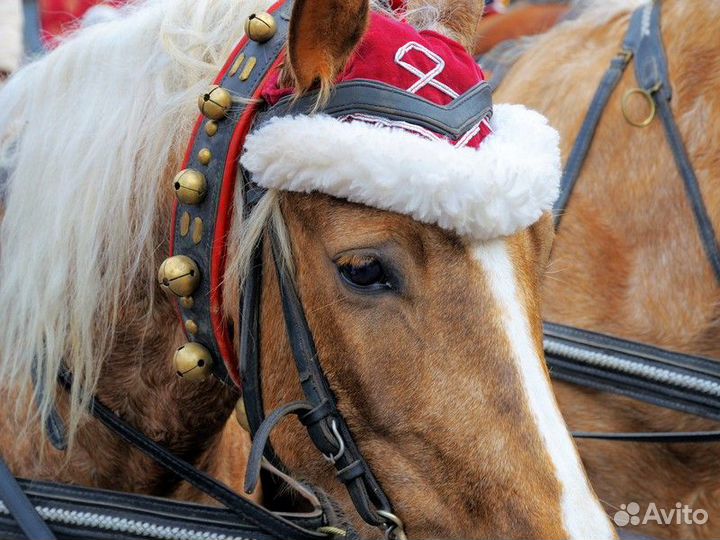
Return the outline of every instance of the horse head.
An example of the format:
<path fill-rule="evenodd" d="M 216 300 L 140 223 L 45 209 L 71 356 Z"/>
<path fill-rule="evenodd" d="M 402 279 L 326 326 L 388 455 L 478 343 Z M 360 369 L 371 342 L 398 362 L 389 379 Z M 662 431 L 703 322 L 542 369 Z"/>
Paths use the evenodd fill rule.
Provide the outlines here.
<path fill-rule="evenodd" d="M 241 289 L 235 285 L 246 281 L 256 239 L 264 237 L 261 337 L 262 392 L 267 412 L 303 395 L 285 328 L 276 262 L 291 269 L 320 364 L 339 409 L 361 453 L 412 537 L 613 537 L 612 530 L 589 485 L 551 391 L 544 362 L 538 286 L 554 235 L 550 211 L 559 169 L 556 134 L 539 115 L 518 106 L 496 105 L 493 116 L 479 117 L 462 143 L 413 124 L 348 113 L 340 118 L 323 113 L 350 84 L 390 80 L 428 100 L 450 105 L 483 77 L 457 40 L 459 30 L 475 31 L 473 25 L 434 24 L 434 31 L 420 31 L 358 2 L 295 2 L 290 23 L 288 53 L 281 72 L 267 84 L 263 96 L 270 109 L 307 101 L 307 114 L 284 113 L 261 123 L 246 140 L 242 164 L 269 193 L 248 218 L 236 212 L 227 273 L 225 307 L 236 328 L 241 327 Z M 272 440 L 275 452 L 292 472 L 326 489 L 352 514 L 352 502 L 297 421 L 279 426 Z M 271 250 L 271 235 L 281 239 L 282 249 Z"/>
<path fill-rule="evenodd" d="M 471 44 L 475 27 L 470 16 L 454 18 L 439 3 L 412 2 L 407 21 L 426 21 L 423 31 L 365 0 L 296 1 L 289 22 L 287 55 L 279 71 L 271 73 L 258 96 L 270 110 L 291 111 L 258 120 L 245 141 L 241 164 L 266 194 L 251 208 L 239 177 L 228 231 L 225 269 L 216 285 L 224 292 L 218 309 L 239 354 L 243 324 L 241 303 L 259 258 L 264 274 L 259 302 L 260 378 L 265 412 L 306 398 L 287 331 L 278 277 L 286 277 L 296 294 L 316 350 L 315 360 L 328 384 L 344 443 L 353 444 L 408 534 L 413 537 L 610 538 L 614 534 L 591 489 L 551 391 L 543 356 L 538 286 L 554 235 L 549 210 L 556 195 L 560 161 L 557 134 L 540 115 L 518 106 L 490 106 L 481 71 L 460 43 Z M 78 444 L 71 458 L 58 457 L 39 474 L 33 468 L 42 440 L 35 431 L 11 462 L 15 473 L 159 493 L 174 479 L 146 472 L 148 464 L 80 414 L 93 393 L 135 426 L 200 465 L 245 458 L 237 455 L 217 456 L 216 439 L 237 396 L 213 379 L 196 386 L 174 377 L 171 359 L 183 339 L 170 299 L 159 293 L 154 275 L 167 254 L 174 179 L 196 111 L 193 101 L 228 57 L 252 6 L 229 0 L 167 0 L 132 6 L 127 16 L 83 29 L 46 57 L 20 71 L 0 93 L 0 158 L 10 173 L 4 192 L 0 301 L 13 309 L 0 328 L 0 379 L 20 414 L 35 410 L 33 388 L 37 387 L 43 415 L 57 404 Z M 353 517 L 355 505 L 300 423 L 288 420 L 273 431 L 272 448 L 291 473 L 325 489 Z M 356 109 L 374 91 L 400 102 L 372 100 L 373 112 L 353 110 L 343 117 L 327 112 L 342 90 Z M 55 389 L 55 376 L 63 363 L 74 373 L 71 399 Z M 28 426 L 3 415 L 4 432 L 13 435 Z M 196 225 L 184 242 L 207 244 L 210 238 Z M 202 321 L 185 321 L 189 333 L 206 331 Z M 374 533 L 352 517 L 364 538 Z"/>

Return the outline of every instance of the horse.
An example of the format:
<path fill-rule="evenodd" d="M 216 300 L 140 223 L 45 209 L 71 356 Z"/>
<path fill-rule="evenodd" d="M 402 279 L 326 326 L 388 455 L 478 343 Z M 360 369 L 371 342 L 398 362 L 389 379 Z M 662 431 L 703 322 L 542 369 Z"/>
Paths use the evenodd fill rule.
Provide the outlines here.
<path fill-rule="evenodd" d="M 644 128 L 630 126 L 621 113 L 621 98 L 635 85 L 633 71 L 628 68 L 605 109 L 578 182 L 559 226 L 548 270 L 542 283 L 543 315 L 548 320 L 713 359 L 720 359 L 718 308 L 720 289 L 698 234 L 690 206 L 658 118 Z M 714 538 L 720 534 L 716 445 L 645 445 L 582 441 L 578 447 L 595 489 L 611 513 L 634 501 L 644 510 L 653 502 L 657 508 L 674 509 L 679 504 L 705 510 L 710 517 L 705 524 L 650 521 L 635 530 L 655 537 Z M 562 23 L 536 41 L 507 74 L 495 95 L 499 99 L 521 102 L 546 114 L 561 133 L 563 154 L 566 158 L 603 72 L 617 53 L 629 23 L 629 12 L 638 5 L 633 2 L 621 7 L 593 9 L 575 21 Z M 720 192 L 714 180 L 719 162 L 718 130 L 713 120 L 720 117 L 720 102 L 715 91 L 720 83 L 715 37 L 720 29 L 720 6 L 713 2 L 695 3 L 667 0 L 662 3 L 662 36 L 668 59 L 673 94 L 671 106 L 698 179 L 706 208 L 716 231 L 720 225 Z M 595 431 L 662 431 L 718 429 L 715 422 L 659 408 L 616 395 L 556 382 L 554 386 L 563 413 L 572 429 Z M 647 103 L 637 98 L 628 102 L 628 114 L 636 121 L 648 115 Z"/>
<path fill-rule="evenodd" d="M 207 89 L 243 33 L 243 21 L 268 6 L 268 2 L 227 0 L 158 0 L 125 8 L 122 17 L 78 30 L 46 56 L 22 68 L 0 93 L 0 155 L 7 174 L 3 189 L 0 299 L 6 310 L 0 330 L 0 377 L 5 407 L 0 415 L 2 455 L 16 476 L 198 501 L 204 496 L 120 440 L 86 413 L 94 398 L 167 449 L 239 490 L 251 442 L 230 417 L 241 393 L 211 377 L 198 384 L 177 376 L 172 360 L 187 339 L 177 320 L 175 299 L 159 290 L 156 271 L 168 254 L 177 173 L 197 115 L 196 96 L 211 96 Z M 240 329 L 240 296 L 258 239 L 274 233 L 281 239 L 284 268 L 291 268 L 328 382 L 359 448 L 412 537 L 611 538 L 616 535 L 591 488 L 554 399 L 543 360 L 539 284 L 554 235 L 549 207 L 559 168 L 559 155 L 536 163 L 538 182 L 530 196 L 520 180 L 495 196 L 508 198 L 499 218 L 485 222 L 488 237 L 481 240 L 434 222 L 376 205 L 318 192 L 271 188 L 247 216 L 241 190 L 236 191 L 228 237 L 221 317 L 229 327 Z M 373 20 L 398 25 L 395 15 L 365 1 L 316 3 L 296 0 L 290 21 L 290 43 L 279 80 L 302 91 L 320 81 L 327 94 Z M 262 388 L 267 412 L 301 397 L 275 279 L 265 279 L 262 290 L 261 326 Z M 300 425 L 288 422 L 276 431 L 271 443 L 291 473 L 326 490 L 365 538 L 377 535 L 353 514 L 351 501 Z M 446 43 L 444 34 L 470 44 L 477 19 L 455 17 L 449 9 L 431 5 L 435 17 L 420 16 L 431 39 Z M 285 164 L 281 130 L 254 149 L 281 155 L 256 164 L 256 177 Z M 434 166 L 436 179 L 455 174 L 449 163 L 431 163 L 432 152 L 384 165 L 404 175 L 416 163 Z M 536 144 L 555 156 L 557 140 L 542 118 L 530 111 L 504 106 L 537 124 Z M 55 411 L 65 424 L 69 448 L 62 452 L 51 445 L 43 427 Z M 384 171 L 356 162 L 360 188 L 383 182 Z M 538 148 L 496 157 L 510 170 Z M 70 393 L 59 387 L 56 378 L 62 365 L 74 376 Z M 311 149 L 312 136 L 294 140 L 296 157 Z M 516 213 L 524 220 L 518 230 L 496 228 Z M 270 277 L 275 273 L 268 248 L 261 255 Z M 495 119 L 482 129 L 500 129 L 501 107 L 496 107 Z M 461 201 L 440 202 L 419 200 L 430 210 Z M 417 194 L 407 187 L 398 197 L 411 198 Z M 331 139 L 321 149 L 337 151 Z"/>

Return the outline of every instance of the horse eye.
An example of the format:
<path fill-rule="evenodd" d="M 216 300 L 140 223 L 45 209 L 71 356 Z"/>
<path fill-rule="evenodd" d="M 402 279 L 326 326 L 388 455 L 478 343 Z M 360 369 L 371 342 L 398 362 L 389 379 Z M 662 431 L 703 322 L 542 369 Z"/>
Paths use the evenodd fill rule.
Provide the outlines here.
<path fill-rule="evenodd" d="M 388 278 L 381 262 L 377 259 L 373 257 L 353 257 L 348 260 L 337 262 L 338 270 L 342 278 L 353 287 L 365 290 L 378 290 L 391 288 Z"/>

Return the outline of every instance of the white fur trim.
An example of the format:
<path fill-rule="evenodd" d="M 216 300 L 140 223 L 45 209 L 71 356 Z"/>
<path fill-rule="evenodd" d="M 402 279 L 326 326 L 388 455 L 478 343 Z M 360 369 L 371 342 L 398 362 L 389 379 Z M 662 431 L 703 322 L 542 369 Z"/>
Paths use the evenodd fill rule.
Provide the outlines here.
<path fill-rule="evenodd" d="M 558 135 L 543 116 L 520 105 L 497 105 L 490 123 L 494 131 L 476 148 L 457 148 L 446 141 L 431 141 L 403 130 L 372 125 L 362 122 L 343 122 L 326 115 L 275 118 L 247 137 L 242 163 L 253 175 L 254 181 L 267 188 L 304 192 L 317 191 L 354 202 L 409 215 L 421 222 L 432 223 L 461 235 L 483 240 L 512 234 L 532 224 L 546 211 L 550 210 L 557 196 L 561 168 Z"/>

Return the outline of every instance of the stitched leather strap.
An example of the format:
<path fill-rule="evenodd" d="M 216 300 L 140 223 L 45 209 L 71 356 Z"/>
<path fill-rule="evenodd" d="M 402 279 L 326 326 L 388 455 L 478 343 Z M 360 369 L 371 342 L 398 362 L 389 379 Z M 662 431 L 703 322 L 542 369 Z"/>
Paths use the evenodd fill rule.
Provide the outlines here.
<path fill-rule="evenodd" d="M 394 121 L 402 121 L 425 128 L 454 140 L 458 139 L 485 118 L 490 118 L 492 114 L 492 95 L 488 83 L 483 81 L 464 94 L 445 106 L 439 106 L 421 97 L 377 81 L 365 80 L 357 80 L 340 84 L 335 87 L 328 102 L 317 109 L 318 91 L 312 92 L 298 99 L 293 96 L 287 96 L 266 111 L 258 115 L 258 125 L 262 125 L 273 117 L 294 114 L 308 115 L 317 110 L 333 117 L 341 117 L 354 114 L 364 114 Z"/>
<path fill-rule="evenodd" d="M 325 535 L 304 529 L 236 494 L 224 485 L 173 454 L 131 426 L 111 411 L 96 398 L 93 398 L 91 413 L 109 429 L 129 444 L 195 487 L 221 503 L 243 520 L 250 522 L 261 530 L 279 538 L 294 540 L 313 540 L 326 539 Z M 68 391 L 72 385 L 72 375 L 64 368 L 59 375 L 59 383 Z"/>
<path fill-rule="evenodd" d="M 27 538 L 34 540 L 55 540 L 56 538 L 42 518 L 37 512 L 31 501 L 27 497 L 7 466 L 4 461 L 0 457 L 0 498 L 9 512 L 16 521 L 18 525 Z"/>
<path fill-rule="evenodd" d="M 707 388 L 716 388 L 720 383 L 720 365 L 716 362 L 706 358 L 682 354 L 598 333 L 551 323 L 545 323 L 546 357 L 551 376 L 555 379 L 634 398 L 655 405 L 720 421 L 720 397 Z M 661 443 L 688 442 L 695 443 L 720 441 L 720 436 L 712 431 L 697 432 L 574 433 L 580 438 L 636 442 Z M 612 363 L 620 363 L 627 367 L 622 370 L 613 368 Z M 649 376 L 660 372 L 666 375 L 658 380 Z M 597 354 L 602 355 L 602 362 L 590 361 Z M 693 386 L 688 384 L 689 377 L 700 383 Z M 562 353 L 563 348 L 570 352 Z M 588 355 L 590 360 L 582 359 Z"/>
<path fill-rule="evenodd" d="M 393 512 L 391 504 L 356 445 L 353 437 L 343 417 L 337 408 L 335 398 L 319 363 L 315 344 L 293 281 L 281 259 L 277 236 L 271 232 L 272 253 L 279 285 L 286 328 L 298 371 L 303 392 L 308 402 L 315 408 L 322 406 L 327 414 L 324 418 L 312 414 L 312 422 L 305 425 L 314 444 L 324 455 L 337 456 L 333 463 L 338 471 L 338 477 L 344 483 L 357 510 L 363 520 L 372 525 L 382 527 L 392 526 L 377 511 Z M 340 473 L 350 465 L 357 474 L 350 476 Z M 345 448 L 342 453 L 337 435 L 339 435 Z"/>

